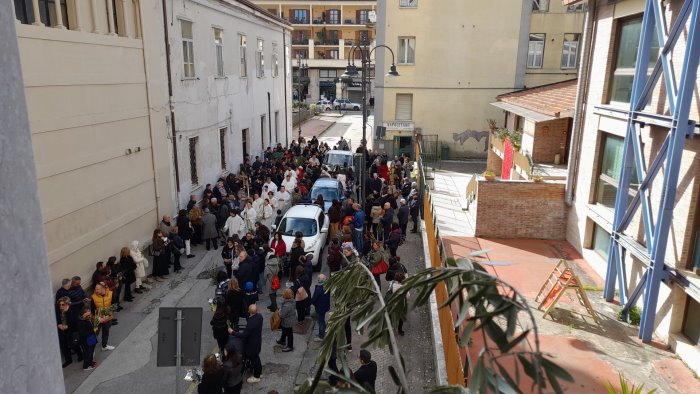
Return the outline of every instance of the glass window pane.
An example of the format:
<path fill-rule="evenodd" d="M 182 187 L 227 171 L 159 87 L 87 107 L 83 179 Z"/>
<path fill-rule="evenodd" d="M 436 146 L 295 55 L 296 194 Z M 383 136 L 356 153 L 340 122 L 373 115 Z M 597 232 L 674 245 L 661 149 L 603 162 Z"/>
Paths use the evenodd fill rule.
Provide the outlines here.
<path fill-rule="evenodd" d="M 183 38 L 192 39 L 192 23 L 187 21 L 181 21 L 181 26 L 182 36 Z"/>
<path fill-rule="evenodd" d="M 700 343 L 700 304 L 688 296 L 688 303 L 686 313 L 685 321 L 683 325 L 683 332 L 690 340 L 696 344 L 696 345 Z"/>
<path fill-rule="evenodd" d="M 602 257 L 606 259 L 608 258 L 611 237 L 609 233 L 604 230 L 603 228 L 596 224 L 594 230 L 593 249 Z"/>
<path fill-rule="evenodd" d="M 605 137 L 605 143 L 601 168 L 601 174 L 604 174 L 616 180 L 619 180 L 619 175 L 621 170 L 623 147 L 623 139 L 618 137 L 610 136 Z"/>

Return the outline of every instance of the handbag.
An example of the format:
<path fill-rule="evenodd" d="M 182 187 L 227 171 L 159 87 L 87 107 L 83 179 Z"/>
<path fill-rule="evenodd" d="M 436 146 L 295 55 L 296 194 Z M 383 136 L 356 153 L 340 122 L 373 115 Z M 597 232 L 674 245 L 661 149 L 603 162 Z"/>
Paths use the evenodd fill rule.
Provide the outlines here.
<path fill-rule="evenodd" d="M 281 324 L 281 318 L 279 310 L 275 310 L 271 316 L 270 321 L 270 325 L 271 331 L 276 331 L 280 328 Z"/>
<path fill-rule="evenodd" d="M 384 259 L 382 259 L 375 265 L 371 268 L 371 270 L 372 274 L 377 275 L 385 274 L 388 270 L 388 265 Z"/>
<path fill-rule="evenodd" d="M 87 337 L 86 341 L 87 347 L 96 346 L 97 342 L 97 338 L 95 334 L 91 334 Z"/>
<path fill-rule="evenodd" d="M 271 290 L 274 291 L 275 291 L 281 288 L 281 284 L 278 275 L 274 275 L 272 278 L 271 283 Z"/>
<path fill-rule="evenodd" d="M 304 287 L 300 287 L 297 291 L 295 295 L 295 301 L 303 301 L 307 299 L 308 299 L 309 296 Z"/>

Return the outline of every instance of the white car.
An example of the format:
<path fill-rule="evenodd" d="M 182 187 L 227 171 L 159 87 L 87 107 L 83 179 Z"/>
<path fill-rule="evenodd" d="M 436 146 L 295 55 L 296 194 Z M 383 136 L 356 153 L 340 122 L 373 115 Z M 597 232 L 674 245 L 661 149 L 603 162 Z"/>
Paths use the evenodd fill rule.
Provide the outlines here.
<path fill-rule="evenodd" d="M 327 216 L 322 208 L 316 205 L 306 204 L 297 204 L 288 209 L 276 229 L 273 225 L 274 230 L 280 232 L 287 248 L 287 253 L 291 252 L 291 246 L 294 239 L 294 234 L 298 231 L 302 232 L 305 245 L 305 252 L 313 254 L 312 262 L 315 271 L 319 271 L 323 263 L 323 252 L 327 242 L 328 234 L 329 221 Z"/>
<path fill-rule="evenodd" d="M 333 109 L 333 105 L 330 101 L 326 100 L 321 100 L 316 103 L 316 109 L 319 111 L 330 111 Z"/>
<path fill-rule="evenodd" d="M 358 111 L 362 108 L 361 104 L 351 102 L 350 100 L 346 99 L 337 99 L 333 101 L 333 106 L 336 110 L 340 109 L 349 110 L 354 110 Z"/>

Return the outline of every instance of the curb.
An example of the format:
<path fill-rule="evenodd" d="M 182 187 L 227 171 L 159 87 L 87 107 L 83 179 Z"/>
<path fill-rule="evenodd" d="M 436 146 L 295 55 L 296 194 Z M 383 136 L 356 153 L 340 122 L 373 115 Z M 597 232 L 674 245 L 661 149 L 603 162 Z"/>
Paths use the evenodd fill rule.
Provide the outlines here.
<path fill-rule="evenodd" d="M 336 121 L 331 121 L 329 125 L 317 134 L 317 137 L 319 137 L 323 134 L 329 129 L 336 124 Z"/>

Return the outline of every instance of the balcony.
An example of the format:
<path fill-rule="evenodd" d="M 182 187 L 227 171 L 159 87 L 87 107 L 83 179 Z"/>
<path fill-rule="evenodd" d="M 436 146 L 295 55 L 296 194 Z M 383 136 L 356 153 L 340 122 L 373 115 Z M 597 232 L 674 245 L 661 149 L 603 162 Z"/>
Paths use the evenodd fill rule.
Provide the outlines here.
<path fill-rule="evenodd" d="M 310 23 L 308 18 L 301 18 L 289 17 L 288 20 L 290 23 L 300 25 L 309 25 Z"/>
<path fill-rule="evenodd" d="M 292 45 L 308 45 L 310 37 L 305 37 L 307 36 L 303 37 L 294 37 L 292 40 Z"/>

